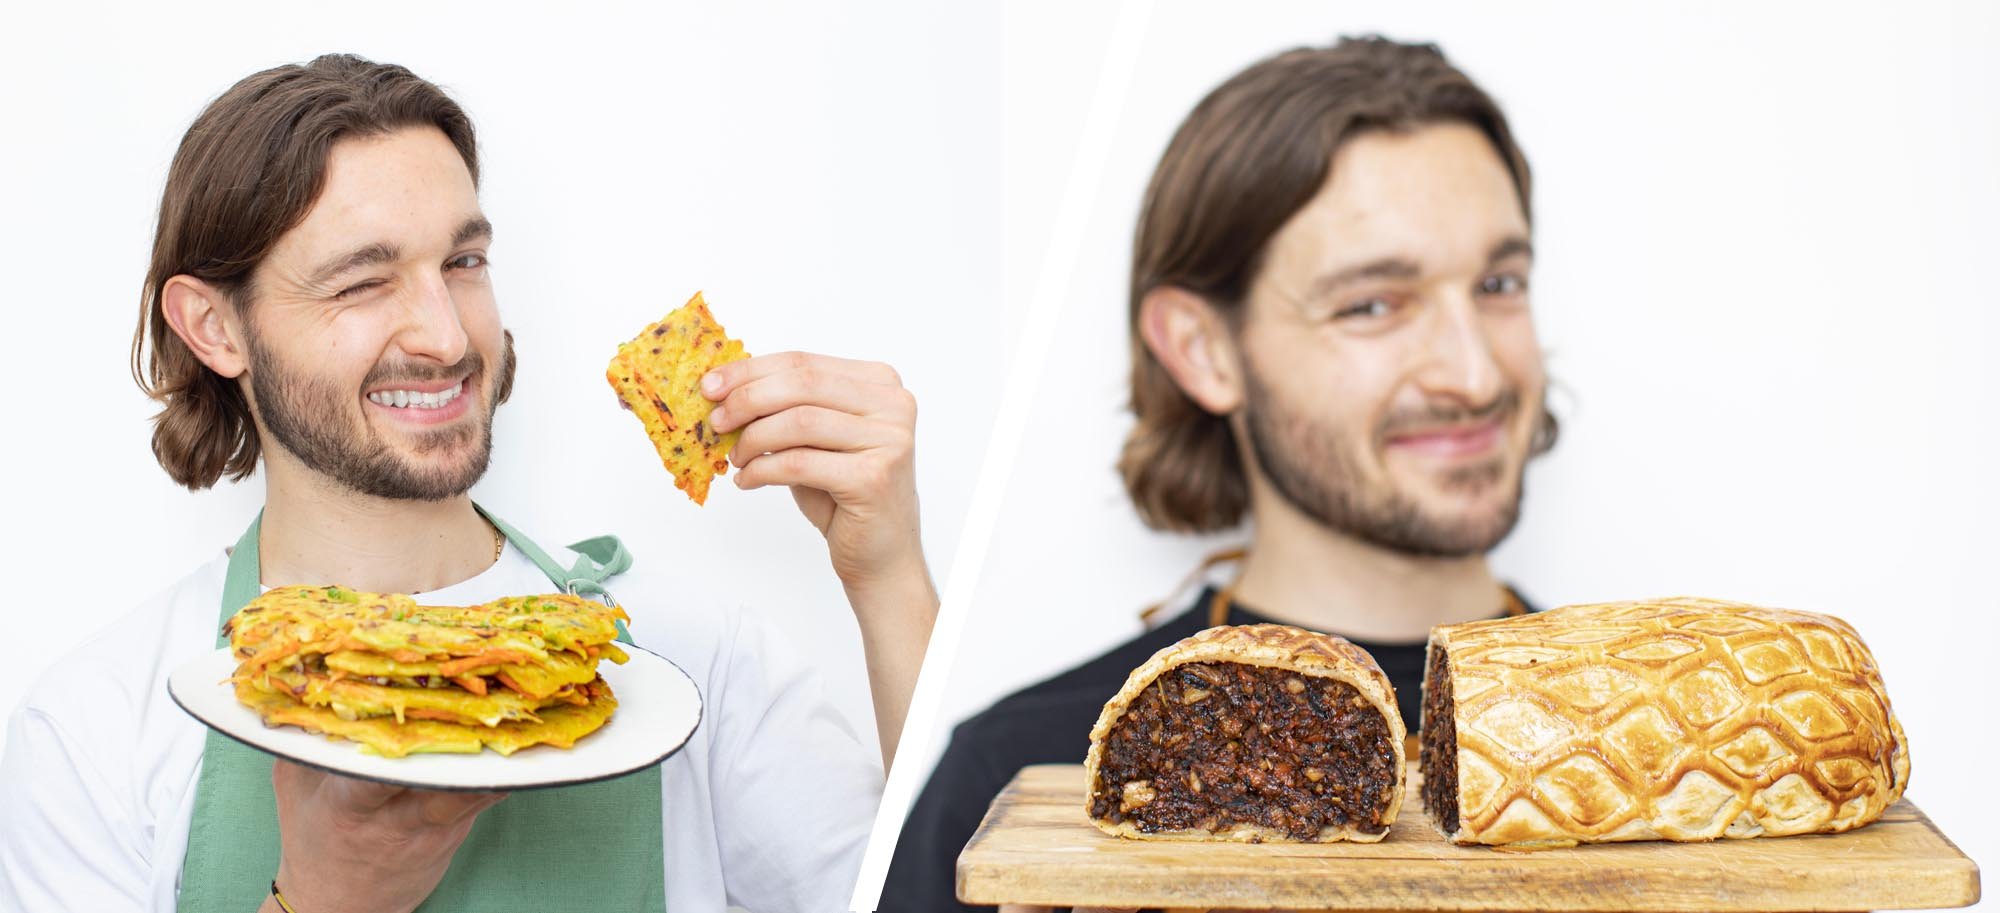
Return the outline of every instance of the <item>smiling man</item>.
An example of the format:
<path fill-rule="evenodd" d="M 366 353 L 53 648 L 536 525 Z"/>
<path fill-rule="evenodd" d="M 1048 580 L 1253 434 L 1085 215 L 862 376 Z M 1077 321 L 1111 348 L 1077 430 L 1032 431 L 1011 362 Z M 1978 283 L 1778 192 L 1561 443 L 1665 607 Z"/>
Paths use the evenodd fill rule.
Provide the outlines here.
<path fill-rule="evenodd" d="M 478 157 L 471 121 L 443 92 L 403 68 L 335 55 L 253 74 L 212 102 L 186 133 L 168 175 L 145 293 L 134 370 L 158 402 L 153 454 L 176 482 L 196 490 L 264 468 L 265 508 L 237 543 L 54 666 L 12 718 L 0 783 L 0 908 L 33 911 L 205 911 L 712 910 L 735 904 L 758 910 L 834 910 L 846 902 L 937 605 L 920 547 L 912 465 L 914 401 L 888 366 L 790 352 L 731 363 L 703 379 L 716 430 L 743 432 L 731 458 L 741 487 L 787 486 L 827 544 L 862 635 L 879 729 L 875 746 L 851 732 L 824 700 L 813 675 L 749 618 L 675 600 L 669 579 L 622 572 L 630 559 L 601 540 L 550 555 L 466 495 L 488 466 L 496 411 L 507 399 L 516 363 L 486 268 L 493 227 L 480 209 Z M 334 583 L 454 605 L 575 586 L 609 585 L 632 613 L 637 640 L 691 675 L 707 702 L 700 727 L 665 764 L 617 780 L 506 796 L 399 789 L 278 762 L 208 732 L 169 701 L 165 676 L 217 647 L 217 625 L 263 586 Z"/>
<path fill-rule="evenodd" d="M 1432 626 L 1526 611 L 1525 602 L 1494 578 L 1485 556 L 1517 522 L 1525 463 L 1553 444 L 1557 426 L 1542 406 L 1546 381 L 1527 299 L 1532 260 L 1529 169 L 1497 105 L 1433 47 L 1369 38 L 1279 54 L 1234 76 L 1202 100 L 1177 130 L 1147 189 L 1136 234 L 1130 293 L 1133 427 L 1118 465 L 1134 505 L 1147 524 L 1163 531 L 1222 532 L 1250 520 L 1252 534 L 1232 583 L 1205 588 L 1175 616 L 1097 659 L 1010 696 L 960 725 L 901 831 L 881 909 L 954 910 L 954 860 L 999 790 L 1026 764 L 1081 762 L 1098 712 L 1130 673 L 1157 650 L 1211 625 L 1279 622 L 1342 635 L 1368 649 L 1390 676 L 1409 732 L 1418 731 L 1424 639 Z"/>

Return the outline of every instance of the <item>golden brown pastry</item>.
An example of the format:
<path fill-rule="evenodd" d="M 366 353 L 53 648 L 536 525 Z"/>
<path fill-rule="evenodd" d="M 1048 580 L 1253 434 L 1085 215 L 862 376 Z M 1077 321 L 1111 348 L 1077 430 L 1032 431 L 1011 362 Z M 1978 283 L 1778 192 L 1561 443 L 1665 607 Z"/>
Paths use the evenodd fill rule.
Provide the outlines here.
<path fill-rule="evenodd" d="M 1686 597 L 1662 600 L 1570 606 L 1538 615 L 1437 627 L 1430 637 L 1421 740 L 1424 803 L 1433 822 L 1456 844 L 1541 845 L 1656 839 L 1688 841 L 1844 831 L 1871 822 L 1900 797 L 1910 776 L 1907 744 L 1871 655 L 1851 626 L 1831 616 Z"/>
<path fill-rule="evenodd" d="M 1133 838 L 1303 842 L 1380 841 L 1394 820 L 1402 801 L 1405 733 L 1389 681 L 1370 656 L 1345 640 L 1280 624 L 1210 628 L 1160 651 L 1135 670 L 1095 723 L 1086 762 L 1086 812 L 1097 826 L 1111 834 Z"/>

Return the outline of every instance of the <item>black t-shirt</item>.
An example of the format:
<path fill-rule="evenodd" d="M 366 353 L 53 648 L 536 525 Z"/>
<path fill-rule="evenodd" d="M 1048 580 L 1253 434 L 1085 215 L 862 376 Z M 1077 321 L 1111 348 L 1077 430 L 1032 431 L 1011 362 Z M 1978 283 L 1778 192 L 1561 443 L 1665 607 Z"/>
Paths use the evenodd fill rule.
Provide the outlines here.
<path fill-rule="evenodd" d="M 878 909 L 884 913 L 994 909 L 961 905 L 955 894 L 955 861 L 999 792 L 1025 766 L 1046 763 L 1082 763 L 1088 748 L 1089 734 L 1103 708 L 1132 672 L 1160 649 L 1207 628 L 1212 589 L 1204 592 L 1191 609 L 1086 663 L 1006 697 L 956 727 L 946 749 L 904 823 Z M 1354 642 L 1375 658 L 1392 683 L 1407 730 L 1418 732 L 1426 644 Z M 1270 622 L 1232 602 L 1224 624 L 1241 625 Z"/>

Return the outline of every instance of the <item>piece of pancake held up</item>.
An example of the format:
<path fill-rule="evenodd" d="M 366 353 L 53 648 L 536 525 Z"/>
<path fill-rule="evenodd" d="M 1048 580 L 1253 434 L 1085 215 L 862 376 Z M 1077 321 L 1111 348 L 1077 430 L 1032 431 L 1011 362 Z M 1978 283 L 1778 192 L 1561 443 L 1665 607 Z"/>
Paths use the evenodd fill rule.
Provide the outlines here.
<path fill-rule="evenodd" d="M 715 405 L 698 390 L 701 378 L 714 367 L 749 357 L 741 341 L 730 338 L 711 313 L 699 291 L 689 301 L 620 346 L 608 366 L 606 376 L 624 406 L 640 419 L 666 469 L 673 474 L 676 486 L 698 505 L 704 503 L 712 479 L 729 471 L 728 457 L 738 438 L 737 431 L 719 435 L 706 422 Z"/>
<path fill-rule="evenodd" d="M 1637 840 L 1695 841 L 1844 831 L 1870 823 L 1901 796 L 1909 777 L 1908 745 L 1870 652 L 1850 625 L 1830 616 L 1685 597 L 1573 606 L 1535 615 L 1438 627 L 1429 639 L 1420 752 L 1424 802 L 1432 822 L 1453 842 L 1534 847 Z"/>
<path fill-rule="evenodd" d="M 1366 652 L 1339 638 L 1279 624 L 1211 628 L 1161 650 L 1135 671 L 1104 709 L 1092 732 L 1086 767 L 1086 813 L 1101 830 L 1129 838 L 1296 842 L 1377 841 L 1387 834 L 1403 799 L 1404 729 L 1388 679 Z"/>
<path fill-rule="evenodd" d="M 239 699 L 269 725 L 291 725 L 360 743 L 365 751 L 395 758 L 418 752 L 477 752 L 484 746 L 505 754 L 539 743 L 565 748 L 606 723 L 617 703 L 595 667 L 600 658 L 623 664 L 629 657 L 614 643 L 624 611 L 578 597 L 559 594 L 503 598 L 478 606 L 425 606 L 404 595 L 366 593 L 335 586 L 297 586 L 272 589 L 241 609 L 225 626 L 238 667 L 232 678 Z"/>

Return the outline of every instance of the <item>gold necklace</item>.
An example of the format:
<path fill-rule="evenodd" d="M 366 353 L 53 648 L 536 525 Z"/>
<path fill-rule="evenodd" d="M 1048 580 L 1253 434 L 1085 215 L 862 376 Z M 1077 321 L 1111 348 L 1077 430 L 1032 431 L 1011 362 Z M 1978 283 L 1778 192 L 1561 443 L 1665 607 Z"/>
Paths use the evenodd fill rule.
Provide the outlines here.
<path fill-rule="evenodd" d="M 498 527 L 489 523 L 493 530 L 495 548 L 493 560 L 496 564 L 501 557 L 504 549 L 504 537 Z"/>

